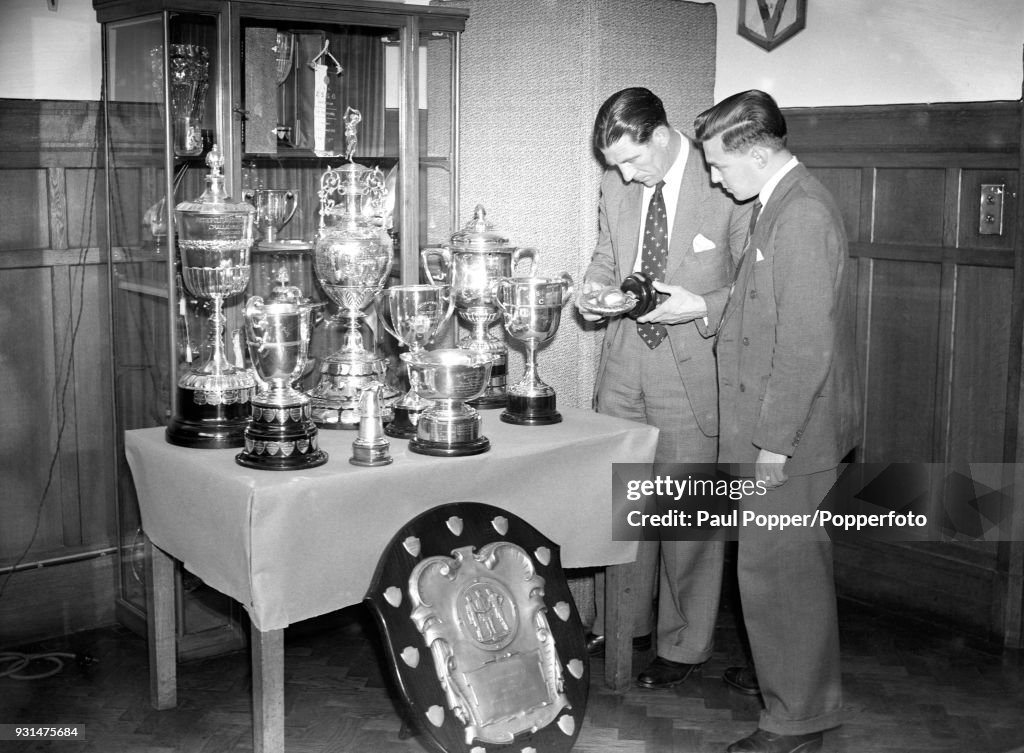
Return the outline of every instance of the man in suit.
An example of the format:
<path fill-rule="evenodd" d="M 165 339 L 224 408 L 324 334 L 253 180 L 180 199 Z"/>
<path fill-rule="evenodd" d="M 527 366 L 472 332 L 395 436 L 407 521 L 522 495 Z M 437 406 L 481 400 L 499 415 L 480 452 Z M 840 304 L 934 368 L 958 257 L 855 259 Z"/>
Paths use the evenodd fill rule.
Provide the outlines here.
<path fill-rule="evenodd" d="M 720 460 L 766 486 L 767 492 L 743 498 L 742 510 L 784 514 L 813 514 L 833 484 L 840 464 L 858 441 L 860 407 L 854 342 L 854 304 L 848 278 L 847 240 L 841 214 L 830 192 L 786 149 L 786 122 L 773 98 L 754 89 L 731 96 L 698 116 L 694 125 L 713 179 L 740 201 L 753 199 L 756 219 L 733 285 L 699 296 L 681 288 L 667 291 L 716 338 L 720 413 Z M 764 704 L 757 731 L 728 747 L 729 753 L 813 753 L 821 748 L 824 730 L 840 725 L 841 690 L 838 633 L 830 541 L 819 529 L 793 529 L 781 533 L 754 526 L 739 527 L 737 576 L 753 666 L 726 669 L 724 681 L 743 692 L 761 694 Z"/>
<path fill-rule="evenodd" d="M 605 163 L 599 207 L 599 238 L 578 299 L 605 286 L 617 287 L 634 271 L 699 291 L 716 289 L 731 280 L 748 222 L 747 213 L 711 183 L 698 146 L 669 125 L 661 99 L 645 88 L 629 88 L 612 95 L 598 110 L 592 144 Z M 672 299 L 667 299 L 638 321 L 617 316 L 608 322 L 598 369 L 594 404 L 598 412 L 651 424 L 660 428 L 655 463 L 714 463 L 717 456 L 718 410 L 712 347 L 692 323 L 682 323 Z M 681 683 L 710 656 L 719 597 L 724 546 L 722 542 L 662 542 L 661 569 L 657 621 L 657 657 L 637 678 L 643 687 L 671 687 Z M 642 604 L 634 622 L 634 636 L 643 637 L 652 631 L 651 605 L 660 542 L 643 542 L 631 573 Z M 588 647 L 599 647 L 603 638 L 603 581 L 597 579 L 597 616 Z M 584 317 L 592 321 L 602 318 L 581 309 Z"/>

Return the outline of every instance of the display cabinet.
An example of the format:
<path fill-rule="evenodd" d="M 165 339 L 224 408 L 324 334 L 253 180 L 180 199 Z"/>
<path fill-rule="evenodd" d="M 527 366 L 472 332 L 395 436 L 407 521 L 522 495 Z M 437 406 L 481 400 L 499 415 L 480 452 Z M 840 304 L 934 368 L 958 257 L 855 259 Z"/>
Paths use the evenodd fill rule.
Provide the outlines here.
<path fill-rule="evenodd" d="M 419 248 L 446 241 L 457 226 L 459 40 L 468 16 L 464 9 L 372 1 L 306 0 L 93 0 L 103 33 L 108 261 L 111 307 L 110 328 L 118 487 L 117 509 L 121 552 L 118 612 L 125 624 L 142 629 L 145 621 L 145 585 L 141 522 L 121 444 L 124 430 L 163 425 L 176 413 L 178 374 L 212 346 L 205 303 L 191 298 L 182 284 L 175 242 L 174 206 L 202 194 L 206 157 L 215 144 L 224 156 L 225 188 L 235 201 L 274 203 L 277 212 L 259 210 L 249 290 L 226 300 L 224 350 L 236 364 L 244 361 L 239 334 L 243 302 L 283 266 L 309 297 L 322 299 L 312 272 L 311 246 L 319 227 L 319 181 L 324 171 L 352 161 L 381 169 L 387 177 L 395 254 L 392 276 L 407 283 L 420 280 Z M 185 657 L 237 647 L 245 635 L 227 600 L 184 572 L 178 576 L 179 651 Z"/>

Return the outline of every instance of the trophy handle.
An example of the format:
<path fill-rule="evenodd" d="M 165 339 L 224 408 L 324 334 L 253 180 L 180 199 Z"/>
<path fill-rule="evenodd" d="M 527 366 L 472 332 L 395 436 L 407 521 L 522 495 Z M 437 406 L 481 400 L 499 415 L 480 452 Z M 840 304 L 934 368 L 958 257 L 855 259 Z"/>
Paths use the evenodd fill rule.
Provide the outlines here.
<path fill-rule="evenodd" d="M 507 311 L 506 302 L 507 292 L 512 288 L 512 279 L 508 278 L 501 278 L 492 282 L 491 289 L 491 295 L 504 315 Z M 513 271 L 515 266 L 513 263 Z"/>
<path fill-rule="evenodd" d="M 443 247 L 429 247 L 423 249 L 420 254 L 423 267 L 426 273 L 428 282 L 435 286 L 446 285 L 452 259 L 450 249 Z M 440 274 L 436 276 L 432 270 L 431 261 L 436 260 Z"/>
<path fill-rule="evenodd" d="M 511 267 L 513 276 L 537 277 L 537 273 L 539 250 L 530 246 L 525 248 L 517 248 L 513 250 L 511 263 Z M 525 258 L 529 259 L 530 264 L 528 273 L 524 275 L 516 275 L 516 269 L 520 261 Z"/>
<path fill-rule="evenodd" d="M 276 230 L 279 231 L 283 229 L 292 219 L 298 207 L 297 196 L 294 191 L 288 191 L 285 196 L 286 202 L 291 202 L 291 208 L 284 220 L 277 226 Z"/>

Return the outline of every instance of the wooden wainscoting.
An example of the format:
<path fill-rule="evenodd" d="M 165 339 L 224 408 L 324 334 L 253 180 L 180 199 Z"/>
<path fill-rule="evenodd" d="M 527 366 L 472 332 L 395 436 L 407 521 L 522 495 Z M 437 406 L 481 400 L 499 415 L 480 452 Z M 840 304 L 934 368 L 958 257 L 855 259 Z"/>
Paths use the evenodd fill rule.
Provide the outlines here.
<path fill-rule="evenodd" d="M 1017 102 L 787 109 L 792 150 L 829 186 L 840 202 L 850 237 L 858 294 L 858 337 L 865 401 L 862 461 L 876 463 L 939 463 L 950 469 L 966 469 L 971 464 L 995 464 L 979 472 L 996 474 L 985 481 L 999 488 L 999 463 L 1015 460 L 1019 418 L 1021 321 L 1015 304 L 1020 286 L 1021 103 Z M 1021 646 L 1021 635 L 1021 544 L 1004 541 L 895 544 L 866 541 L 836 545 L 837 582 L 843 595 L 947 623 L 1012 646 Z M 1005 185 L 1003 234 L 979 234 L 981 184 Z"/>
<path fill-rule="evenodd" d="M 113 622 L 115 572 L 109 552 L 115 543 L 112 389 L 109 362 L 107 273 L 101 257 L 104 197 L 98 102 L 0 100 L 0 270 L 0 330 L 4 335 L 0 371 L 5 410 L 0 445 L 0 517 L 0 645 Z M 45 572 L 22 568 L 41 562 L 74 562 L 48 566 Z"/>

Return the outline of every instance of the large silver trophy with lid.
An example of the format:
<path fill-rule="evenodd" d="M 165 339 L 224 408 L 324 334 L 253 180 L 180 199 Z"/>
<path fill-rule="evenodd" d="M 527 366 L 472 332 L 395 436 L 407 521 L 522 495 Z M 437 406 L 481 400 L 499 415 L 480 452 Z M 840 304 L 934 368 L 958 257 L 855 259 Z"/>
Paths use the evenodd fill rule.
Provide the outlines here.
<path fill-rule="evenodd" d="M 387 231 L 387 220 L 383 211 L 386 195 L 385 179 L 381 170 L 351 162 L 358 112 L 349 110 L 347 131 L 349 163 L 323 172 L 320 184 L 320 226 L 315 244 L 314 263 L 316 274 L 326 295 L 339 306 L 346 329 L 342 348 L 323 359 L 320 368 L 320 380 L 310 393 L 314 421 L 323 428 L 358 429 L 361 391 L 372 382 L 386 383 L 387 358 L 377 352 L 375 340 L 371 332 L 364 332 L 365 311 L 381 291 L 393 263 L 393 243 Z M 393 401 L 398 391 L 389 388 L 384 401 Z"/>
<path fill-rule="evenodd" d="M 509 278 L 499 281 L 497 288 L 497 300 L 503 314 L 505 328 L 509 336 L 524 343 L 526 347 L 525 373 L 522 378 L 508 389 L 508 406 L 500 417 L 503 422 L 524 425 L 538 425 L 558 423 L 563 419 L 556 409 L 556 392 L 541 380 L 537 371 L 536 352 L 539 347 L 553 338 L 559 326 L 562 308 L 571 298 L 573 291 L 573 281 L 567 273 L 562 273 L 559 277 Z"/>
<path fill-rule="evenodd" d="M 420 354 L 446 324 L 453 311 L 453 300 L 448 286 L 413 284 L 391 286 L 382 291 L 382 322 L 388 331 L 413 354 Z M 410 439 L 416 435 L 416 427 L 419 417 L 432 403 L 419 394 L 419 372 L 408 366 L 409 390 L 393 404 L 393 417 L 384 430 L 388 436 Z"/>
<path fill-rule="evenodd" d="M 262 387 L 252 400 L 251 420 L 244 433 L 246 449 L 236 456 L 236 462 L 247 467 L 266 470 L 297 470 L 315 467 L 327 462 L 327 454 L 319 448 L 317 428 L 311 418 L 309 398 L 292 385 L 300 377 L 307 362 L 311 311 L 317 306 L 306 301 L 300 288 L 289 285 L 287 270 L 279 271 L 278 285 L 269 300 L 254 295 L 247 301 L 244 312 L 246 340 L 253 367 L 261 379 Z"/>
<path fill-rule="evenodd" d="M 223 301 L 245 290 L 250 278 L 250 254 L 253 243 L 254 208 L 246 202 L 236 203 L 225 192 L 223 168 L 224 158 L 215 144 L 205 160 L 210 169 L 206 179 L 206 190 L 197 200 L 178 203 L 175 210 L 177 240 L 184 286 L 195 298 L 212 301 L 213 309 L 210 317 L 208 357 L 199 364 L 195 364 L 179 378 L 177 388 L 177 410 L 166 429 L 166 441 L 177 445 L 202 448 L 242 447 L 255 380 L 248 370 L 231 364 L 225 355 Z"/>
<path fill-rule="evenodd" d="M 501 317 L 494 294 L 495 284 L 501 279 L 514 275 L 522 260 L 527 260 L 528 267 L 524 274 L 532 277 L 537 273 L 538 249 L 512 247 L 505 236 L 494 229 L 488 221 L 484 206 L 476 205 L 473 218 L 462 230 L 452 235 L 449 245 L 424 249 L 421 253 L 422 263 L 432 283 L 450 285 L 458 313 L 472 328 L 471 334 L 459 342 L 459 348 L 494 356 L 488 385 L 479 398 L 473 400 L 473 405 L 483 408 L 505 407 L 507 400 L 506 388 L 507 348 L 504 341 L 488 334 L 488 327 Z"/>

